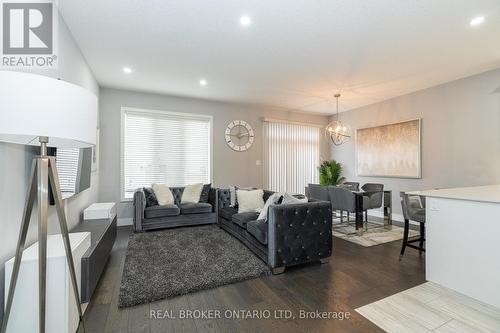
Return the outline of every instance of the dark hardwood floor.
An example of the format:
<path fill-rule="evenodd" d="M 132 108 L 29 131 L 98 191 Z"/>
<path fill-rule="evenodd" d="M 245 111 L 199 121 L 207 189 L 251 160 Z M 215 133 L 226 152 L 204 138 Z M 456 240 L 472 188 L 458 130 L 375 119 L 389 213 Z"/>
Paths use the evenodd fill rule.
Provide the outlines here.
<path fill-rule="evenodd" d="M 283 332 L 383 332 L 379 328 L 355 312 L 356 308 L 425 282 L 425 263 L 424 256 L 420 257 L 418 251 L 408 250 L 403 260 L 399 262 L 400 241 L 367 248 L 334 237 L 334 247 L 333 256 L 328 264 L 310 265 L 287 270 L 284 274 L 260 278 L 126 309 L 118 309 L 117 305 L 122 272 L 129 235 L 132 231 L 127 227 L 121 227 L 118 232 L 118 236 L 106 269 L 84 317 L 86 333 L 113 332 Z M 264 319 L 224 319 L 225 310 L 271 310 L 291 310 L 295 318 L 285 320 L 276 318 Z M 221 310 L 222 319 L 158 319 L 150 318 L 150 310 L 172 310 L 173 315 L 178 315 L 179 310 Z M 299 319 L 300 310 L 307 311 L 315 311 L 350 312 L 350 319 L 339 320 L 329 319 Z"/>

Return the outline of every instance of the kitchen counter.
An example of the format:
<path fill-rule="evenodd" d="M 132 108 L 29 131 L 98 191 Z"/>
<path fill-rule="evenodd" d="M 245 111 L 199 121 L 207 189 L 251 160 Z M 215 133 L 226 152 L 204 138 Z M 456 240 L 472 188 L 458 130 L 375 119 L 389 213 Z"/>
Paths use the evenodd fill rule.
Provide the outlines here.
<path fill-rule="evenodd" d="M 500 309 L 500 261 L 498 257 L 500 253 L 500 185 L 408 192 L 406 193 L 426 196 L 426 279 L 471 297 Z"/>
<path fill-rule="evenodd" d="M 416 191 L 406 192 L 409 194 L 418 195 L 422 195 L 428 197 L 445 198 L 463 200 L 486 202 L 496 203 L 500 203 L 500 185 L 490 185 L 486 186 L 479 186 L 471 187 L 453 188 L 432 190 L 420 191 Z"/>

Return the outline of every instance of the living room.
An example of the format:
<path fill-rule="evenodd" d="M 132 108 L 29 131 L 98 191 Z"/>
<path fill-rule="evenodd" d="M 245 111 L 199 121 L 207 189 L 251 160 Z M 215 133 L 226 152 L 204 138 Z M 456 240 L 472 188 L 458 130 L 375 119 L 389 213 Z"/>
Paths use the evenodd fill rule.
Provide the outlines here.
<path fill-rule="evenodd" d="M 499 225 L 493 222 L 500 209 L 500 7 L 499 1 L 350 1 L 312 2 L 178 1 L 170 2 L 100 1 L 2 0 L 2 58 L 0 74 L 0 200 L 0 312 L 1 332 L 270 332 L 500 332 L 500 266 L 497 259 Z"/>

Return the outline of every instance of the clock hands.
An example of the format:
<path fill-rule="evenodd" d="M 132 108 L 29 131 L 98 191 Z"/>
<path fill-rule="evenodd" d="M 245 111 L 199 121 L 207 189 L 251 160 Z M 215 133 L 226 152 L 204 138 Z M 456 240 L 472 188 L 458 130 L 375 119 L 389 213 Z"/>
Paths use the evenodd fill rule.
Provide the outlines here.
<path fill-rule="evenodd" d="M 249 136 L 250 136 L 250 133 L 248 132 L 245 133 L 231 134 L 229 135 L 231 136 L 235 136 L 239 138 L 240 140 L 242 137 Z"/>

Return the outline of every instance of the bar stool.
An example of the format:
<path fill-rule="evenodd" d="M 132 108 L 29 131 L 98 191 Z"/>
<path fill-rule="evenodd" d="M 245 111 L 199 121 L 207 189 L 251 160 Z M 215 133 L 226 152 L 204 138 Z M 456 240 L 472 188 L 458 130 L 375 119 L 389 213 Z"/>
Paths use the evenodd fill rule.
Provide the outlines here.
<path fill-rule="evenodd" d="M 403 242 L 401 251 L 400 256 L 400 261 L 404 254 L 406 247 L 410 247 L 419 250 L 419 253 L 425 252 L 424 244 L 425 240 L 425 223 L 426 219 L 425 208 L 425 197 L 421 196 L 411 195 L 413 196 L 408 195 L 404 192 L 400 192 L 401 201 L 403 214 L 404 218 L 404 231 Z M 420 236 L 416 239 L 408 240 L 409 231 L 410 227 L 410 220 L 414 221 L 419 223 L 420 227 Z M 418 246 L 411 244 L 416 242 L 420 242 Z"/>

